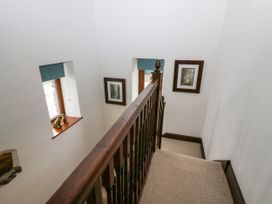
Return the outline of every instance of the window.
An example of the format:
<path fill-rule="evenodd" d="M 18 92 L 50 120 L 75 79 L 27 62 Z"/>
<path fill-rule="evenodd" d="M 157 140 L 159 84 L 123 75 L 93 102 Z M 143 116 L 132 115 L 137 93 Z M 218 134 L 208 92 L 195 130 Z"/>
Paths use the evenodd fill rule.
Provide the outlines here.
<path fill-rule="evenodd" d="M 71 62 L 67 63 L 62 63 L 47 65 L 40 66 L 40 72 L 42 80 L 42 84 L 46 103 L 52 127 L 53 133 L 53 138 L 57 137 L 61 133 L 63 132 L 82 118 L 80 115 L 78 99 L 75 78 L 74 73 L 72 69 L 73 67 Z M 67 123 L 63 123 L 63 119 L 60 126 L 54 126 L 55 120 L 56 122 L 59 117 L 62 114 L 66 115 Z"/>
<path fill-rule="evenodd" d="M 164 65 L 164 59 L 155 59 L 141 58 L 137 58 L 137 62 L 138 76 L 138 93 L 140 94 L 144 88 L 148 86 L 148 85 L 152 80 L 152 72 L 154 71 L 156 62 L 159 61 L 160 61 L 161 66 L 160 71 L 163 71 Z"/>
<path fill-rule="evenodd" d="M 140 94 L 143 90 L 143 89 L 147 87 L 152 80 L 152 75 L 151 71 L 142 70 L 138 70 L 139 73 L 138 78 L 138 93 Z"/>
<path fill-rule="evenodd" d="M 152 80 L 152 73 L 150 72 L 145 72 L 144 88 L 145 87 L 146 88 Z"/>
<path fill-rule="evenodd" d="M 63 98 L 61 84 L 60 79 L 54 79 L 56 80 L 52 80 L 44 82 L 43 83 L 43 87 L 45 95 L 46 101 L 50 119 L 55 119 L 58 115 L 62 113 L 65 114 Z"/>

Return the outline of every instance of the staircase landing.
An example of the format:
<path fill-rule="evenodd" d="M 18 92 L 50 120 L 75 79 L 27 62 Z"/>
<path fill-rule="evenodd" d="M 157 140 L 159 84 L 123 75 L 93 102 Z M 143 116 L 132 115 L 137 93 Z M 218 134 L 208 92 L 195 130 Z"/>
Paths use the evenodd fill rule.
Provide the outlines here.
<path fill-rule="evenodd" d="M 193 157 L 161 150 L 157 150 L 153 157 L 150 168 L 148 177 L 144 189 L 140 202 L 140 204 L 232 204 L 233 202 L 227 181 L 220 163 L 212 161 L 209 161 Z"/>

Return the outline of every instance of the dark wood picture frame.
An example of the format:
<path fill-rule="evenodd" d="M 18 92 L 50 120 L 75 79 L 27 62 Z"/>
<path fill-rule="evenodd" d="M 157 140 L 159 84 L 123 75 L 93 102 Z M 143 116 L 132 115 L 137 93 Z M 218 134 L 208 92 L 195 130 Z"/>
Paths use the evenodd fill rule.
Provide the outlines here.
<path fill-rule="evenodd" d="M 204 62 L 203 60 L 175 60 L 174 74 L 173 85 L 173 91 L 178 92 L 196 93 L 200 93 L 201 82 L 202 78 L 202 74 L 203 70 Z M 181 88 L 177 86 L 178 81 L 181 81 L 182 73 L 180 75 L 180 79 L 179 76 L 179 65 L 187 65 L 191 66 L 194 65 L 198 66 L 198 71 L 197 76 L 193 76 L 193 78 L 191 78 L 191 83 L 195 83 L 194 82 L 196 79 L 196 84 L 194 88 L 193 85 L 186 85 L 188 88 Z M 188 68 L 191 69 L 195 69 L 193 68 Z M 183 86 L 185 87 L 185 85 Z M 195 74 L 195 71 L 194 72 Z"/>
<path fill-rule="evenodd" d="M 126 105 L 126 83 L 125 79 L 116 78 L 112 78 L 104 77 L 104 82 L 105 98 L 105 102 L 110 104 L 125 105 Z M 116 85 L 116 82 L 122 83 L 121 84 L 122 87 L 119 87 L 118 92 L 118 93 L 115 100 L 114 99 L 109 97 L 109 94 L 111 94 L 110 90 L 108 90 L 108 83 L 111 83 L 109 82 L 113 82 L 113 85 Z"/>

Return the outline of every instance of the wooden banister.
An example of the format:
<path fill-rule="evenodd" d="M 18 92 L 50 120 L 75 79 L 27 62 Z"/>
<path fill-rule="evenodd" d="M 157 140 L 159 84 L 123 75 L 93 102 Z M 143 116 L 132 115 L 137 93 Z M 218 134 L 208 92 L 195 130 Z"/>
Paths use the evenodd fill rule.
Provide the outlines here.
<path fill-rule="evenodd" d="M 160 133 L 158 126 L 163 116 L 160 112 L 161 108 L 160 85 L 161 74 L 158 71 L 153 74 L 153 80 L 142 92 L 136 99 L 126 110 L 109 130 L 101 140 L 72 173 L 55 193 L 47 202 L 49 204 L 64 203 L 62 204 L 87 203 L 102 204 L 101 193 L 101 181 L 107 192 L 107 200 L 108 204 L 115 203 L 137 203 L 141 194 L 151 160 L 157 141 L 158 134 Z"/>

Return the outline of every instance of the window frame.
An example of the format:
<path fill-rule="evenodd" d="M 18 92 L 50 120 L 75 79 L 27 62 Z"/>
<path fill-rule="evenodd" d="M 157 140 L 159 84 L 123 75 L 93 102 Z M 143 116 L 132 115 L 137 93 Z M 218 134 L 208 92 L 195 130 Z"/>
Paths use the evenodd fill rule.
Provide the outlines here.
<path fill-rule="evenodd" d="M 56 87 L 56 91 L 57 97 L 60 113 L 61 115 L 62 113 L 66 115 L 65 110 L 63 95 L 61 82 L 60 78 L 52 80 L 54 81 Z M 53 123 L 55 119 L 56 119 L 58 115 L 52 118 L 50 118 L 51 123 Z"/>
<path fill-rule="evenodd" d="M 138 94 L 139 94 L 144 90 L 145 76 L 145 71 L 143 70 L 138 70 Z"/>

